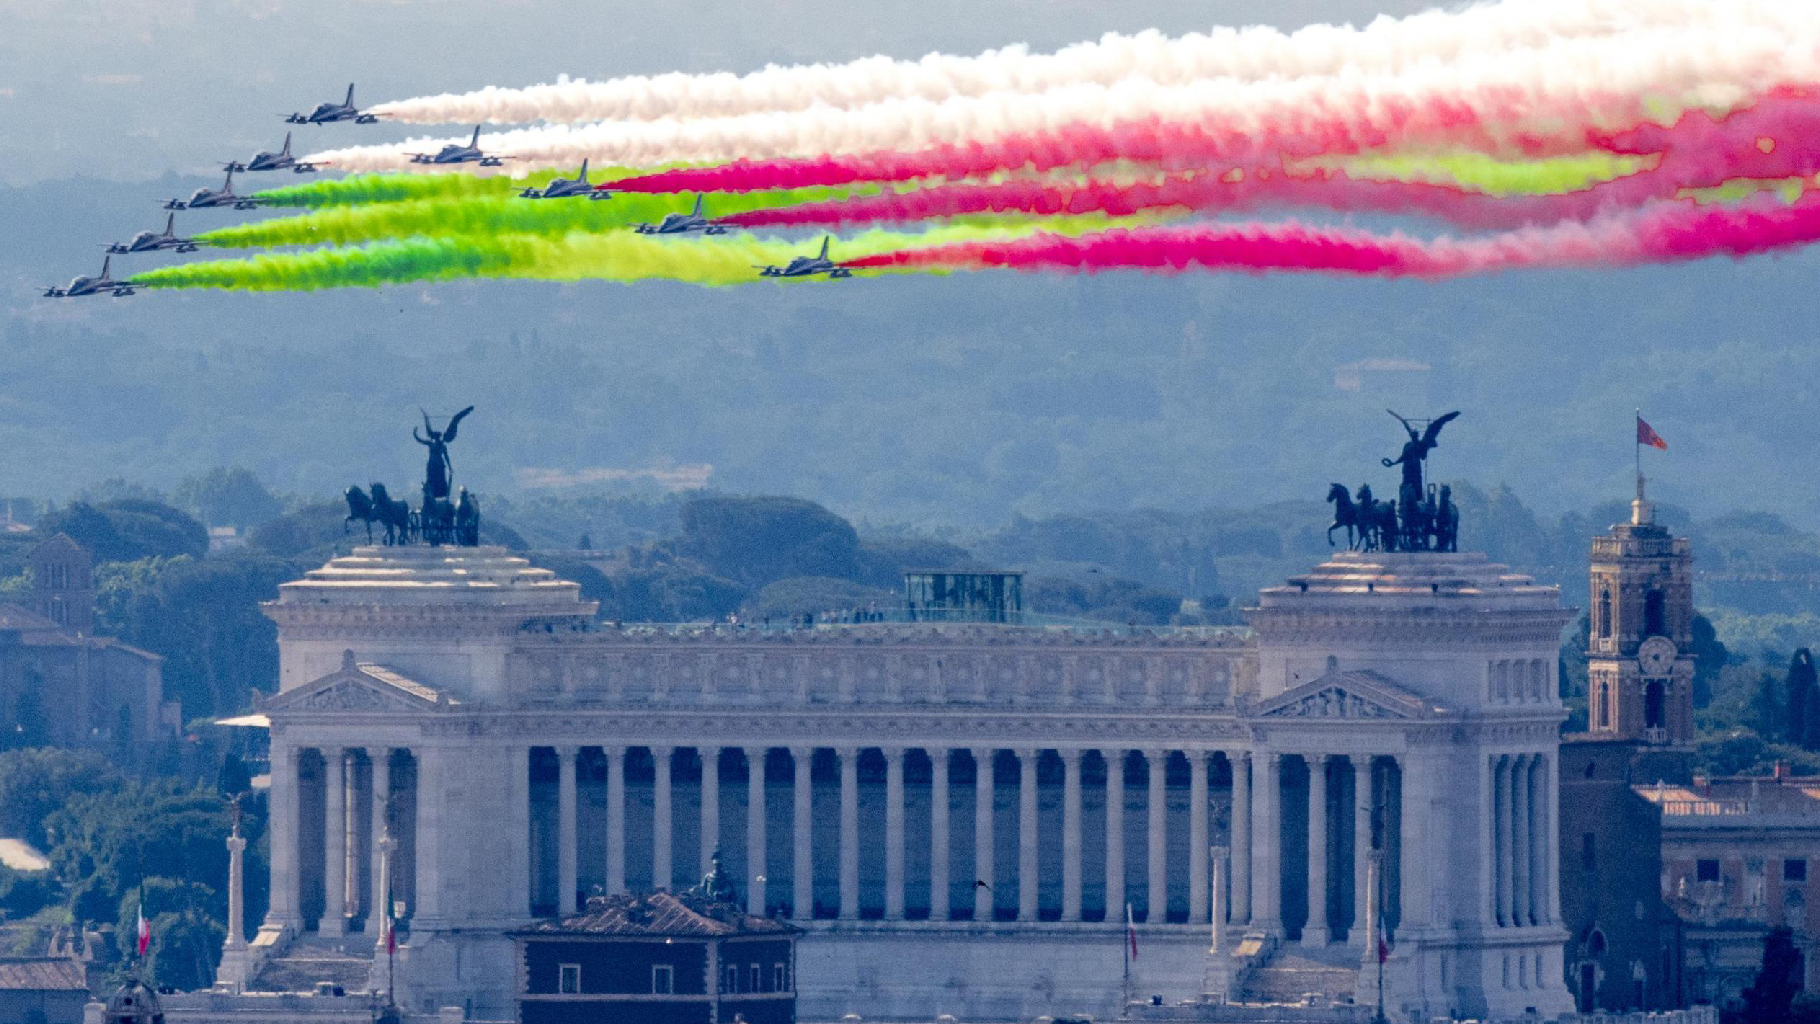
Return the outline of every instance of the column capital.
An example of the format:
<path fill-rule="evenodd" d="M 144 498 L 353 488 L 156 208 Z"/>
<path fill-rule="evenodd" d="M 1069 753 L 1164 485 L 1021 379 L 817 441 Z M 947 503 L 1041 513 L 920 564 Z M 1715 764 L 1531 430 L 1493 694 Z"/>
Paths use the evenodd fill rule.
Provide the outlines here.
<path fill-rule="evenodd" d="M 377 763 L 387 760 L 392 749 L 389 745 L 384 745 L 380 746 L 371 746 L 364 748 L 370 760 Z"/>
<path fill-rule="evenodd" d="M 903 760 L 907 752 L 905 747 L 879 747 L 880 750 L 887 763 L 893 765 L 900 764 Z"/>
<path fill-rule="evenodd" d="M 937 773 L 947 773 L 949 769 L 949 759 L 950 749 L 943 747 L 924 747 L 924 751 L 931 763 L 931 771 Z"/>
<path fill-rule="evenodd" d="M 1193 764 L 1205 765 L 1210 762 L 1213 756 L 1217 752 L 1205 749 L 1184 750 L 1183 752 L 1186 758 Z"/>
<path fill-rule="evenodd" d="M 555 752 L 563 762 L 573 762 L 577 757 L 580 749 L 578 745 L 568 744 L 570 745 L 559 745 L 554 747 Z"/>
<path fill-rule="evenodd" d="M 1018 748 L 1014 752 L 1020 762 L 1031 762 L 1040 758 L 1041 750 L 1034 748 Z"/>
<path fill-rule="evenodd" d="M 1153 764 L 1160 763 L 1166 763 L 1172 751 L 1166 748 L 1158 748 L 1156 749 L 1145 749 L 1143 753 L 1146 759 Z"/>
<path fill-rule="evenodd" d="M 807 764 L 813 757 L 815 747 L 807 746 L 793 746 L 788 749 L 794 761 L 799 764 Z"/>
<path fill-rule="evenodd" d="M 744 747 L 742 751 L 749 763 L 756 763 L 761 765 L 766 757 L 770 748 L 769 746 L 761 745 Z"/>
<path fill-rule="evenodd" d="M 1072 766 L 1078 765 L 1086 751 L 1076 749 L 1056 748 L 1056 752 L 1065 765 Z"/>
<path fill-rule="evenodd" d="M 668 757 L 674 752 L 675 748 L 670 746 L 650 745 L 647 748 L 654 760 Z"/>
<path fill-rule="evenodd" d="M 604 756 L 610 760 L 624 757 L 627 748 L 622 745 L 602 745 L 600 748 Z"/>
<path fill-rule="evenodd" d="M 976 761 L 991 761 L 996 755 L 998 748 L 994 747 L 975 747 L 970 749 L 970 752 Z"/>
<path fill-rule="evenodd" d="M 837 746 L 831 748 L 843 763 L 857 758 L 861 748 L 857 746 Z"/>

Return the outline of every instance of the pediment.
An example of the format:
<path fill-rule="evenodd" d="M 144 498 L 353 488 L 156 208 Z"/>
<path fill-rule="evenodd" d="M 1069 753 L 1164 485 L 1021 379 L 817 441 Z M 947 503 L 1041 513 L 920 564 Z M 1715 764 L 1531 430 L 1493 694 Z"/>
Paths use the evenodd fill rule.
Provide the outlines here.
<path fill-rule="evenodd" d="M 267 714 L 342 712 L 370 714 L 419 713 L 449 708 L 454 702 L 438 691 L 378 663 L 357 663 L 350 652 L 346 652 L 342 667 L 337 671 L 270 698 L 263 707 Z"/>
<path fill-rule="evenodd" d="M 1412 720 L 1431 717 L 1443 710 L 1426 699 L 1383 676 L 1371 671 L 1331 672 L 1311 682 L 1300 685 L 1259 704 L 1253 711 L 1254 718 L 1333 720 Z"/>

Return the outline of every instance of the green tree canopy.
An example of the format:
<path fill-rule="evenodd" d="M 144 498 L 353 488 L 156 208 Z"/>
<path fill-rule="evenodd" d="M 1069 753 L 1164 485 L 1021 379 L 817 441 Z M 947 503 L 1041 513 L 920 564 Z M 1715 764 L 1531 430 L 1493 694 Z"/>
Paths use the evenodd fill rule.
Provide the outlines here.
<path fill-rule="evenodd" d="M 211 526 L 231 526 L 244 530 L 277 518 L 283 511 L 282 505 L 249 469 L 216 467 L 201 475 L 186 477 L 172 494 L 172 500 Z"/>
<path fill-rule="evenodd" d="M 51 839 L 44 829 L 45 819 L 71 799 L 99 792 L 118 782 L 118 774 L 98 752 L 55 748 L 11 749 L 0 754 L 0 830 L 7 836 L 18 838 L 39 849 L 49 849 Z"/>
<path fill-rule="evenodd" d="M 120 498 L 93 505 L 78 500 L 45 515 L 37 530 L 46 537 L 62 531 L 87 549 L 98 562 L 129 561 L 150 557 L 204 556 L 208 548 L 207 528 L 180 510 L 148 498 Z"/>

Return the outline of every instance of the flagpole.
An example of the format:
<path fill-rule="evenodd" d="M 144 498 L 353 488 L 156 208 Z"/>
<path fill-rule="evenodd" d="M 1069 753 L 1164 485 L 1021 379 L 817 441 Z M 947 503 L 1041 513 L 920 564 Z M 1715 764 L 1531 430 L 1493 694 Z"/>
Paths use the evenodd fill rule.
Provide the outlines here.
<path fill-rule="evenodd" d="M 1637 498 L 1640 501 L 1644 499 L 1644 487 L 1640 461 L 1641 439 L 1641 431 L 1633 428 L 1634 442 L 1633 447 L 1636 466 Z M 1640 408 L 1636 408 L 1635 417 L 1637 421 L 1641 422 Z"/>

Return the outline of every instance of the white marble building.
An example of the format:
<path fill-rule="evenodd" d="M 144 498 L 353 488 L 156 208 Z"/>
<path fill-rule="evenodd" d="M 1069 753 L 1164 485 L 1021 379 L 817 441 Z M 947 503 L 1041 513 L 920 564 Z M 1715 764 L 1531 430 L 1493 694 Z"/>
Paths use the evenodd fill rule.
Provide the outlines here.
<path fill-rule="evenodd" d="M 798 985 L 804 1017 L 1018 1019 L 1053 1012 L 1115 1013 L 1120 989 L 1124 907 L 1139 921 L 1133 992 L 1177 1002 L 1216 988 L 1245 999 L 1290 951 L 1349 966 L 1374 998 L 1366 934 L 1369 849 L 1382 850 L 1387 1005 L 1397 1017 L 1566 1010 L 1555 882 L 1556 641 L 1566 613 L 1557 594 L 1472 555 L 1344 555 L 1260 597 L 1251 637 L 1216 630 L 1085 631 L 1012 626 L 879 624 L 790 630 L 614 628 L 595 624 L 576 587 L 499 549 L 362 548 L 286 586 L 266 610 L 280 628 L 282 691 L 267 703 L 272 729 L 272 907 L 249 960 L 354 932 L 374 936 L 388 889 L 406 913 L 397 971 L 400 1003 L 418 1013 L 453 1004 L 493 1020 L 511 1016 L 515 977 L 508 930 L 571 909 L 588 891 L 689 885 L 717 848 L 753 911 L 790 915 L 803 924 Z M 1225 933 L 1209 970 L 1210 914 Z"/>

